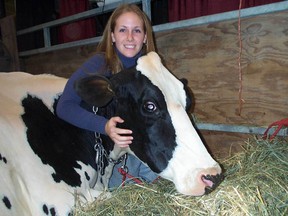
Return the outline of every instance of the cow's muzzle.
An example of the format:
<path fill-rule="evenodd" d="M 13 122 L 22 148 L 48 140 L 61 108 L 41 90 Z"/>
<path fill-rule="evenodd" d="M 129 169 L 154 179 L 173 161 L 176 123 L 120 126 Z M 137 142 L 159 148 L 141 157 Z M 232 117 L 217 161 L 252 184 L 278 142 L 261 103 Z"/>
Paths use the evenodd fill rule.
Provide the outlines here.
<path fill-rule="evenodd" d="M 224 179 L 224 175 L 221 173 L 222 174 L 210 175 L 203 175 L 202 177 L 202 181 L 205 182 L 207 186 L 205 188 L 205 193 L 206 195 L 213 191 L 223 180 Z"/>

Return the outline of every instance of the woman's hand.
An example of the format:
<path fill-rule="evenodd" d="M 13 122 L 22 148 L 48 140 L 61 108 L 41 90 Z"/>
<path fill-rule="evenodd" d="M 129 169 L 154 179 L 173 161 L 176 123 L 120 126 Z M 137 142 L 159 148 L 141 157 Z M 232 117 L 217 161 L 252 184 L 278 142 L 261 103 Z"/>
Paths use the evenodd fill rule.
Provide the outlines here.
<path fill-rule="evenodd" d="M 131 136 L 126 136 L 133 133 L 132 132 L 131 130 L 118 128 L 116 127 L 117 123 L 122 123 L 125 121 L 119 117 L 113 117 L 108 120 L 108 121 L 105 126 L 105 131 L 110 138 L 114 141 L 114 143 L 120 147 L 127 147 L 132 143 L 133 137 Z"/>

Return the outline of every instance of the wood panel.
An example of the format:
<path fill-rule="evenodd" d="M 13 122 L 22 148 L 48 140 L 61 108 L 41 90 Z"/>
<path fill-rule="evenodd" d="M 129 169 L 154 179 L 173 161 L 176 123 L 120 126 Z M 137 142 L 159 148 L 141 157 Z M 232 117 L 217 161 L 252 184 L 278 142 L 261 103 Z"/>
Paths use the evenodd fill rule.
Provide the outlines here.
<path fill-rule="evenodd" d="M 76 70 L 90 57 L 95 54 L 96 46 L 79 46 L 81 47 L 62 49 L 64 50 L 54 51 L 50 52 L 31 56 L 24 59 L 26 65 L 21 69 L 33 74 L 51 73 L 57 75 L 68 78 Z"/>
<path fill-rule="evenodd" d="M 14 15 L 10 15 L 0 19 L 0 27 L 2 36 L 2 40 L 5 45 L 7 48 L 11 57 L 11 70 L 18 70 L 20 69 L 20 65 L 19 61 L 17 44 L 16 33 L 15 21 L 15 17 Z"/>
<path fill-rule="evenodd" d="M 243 88 L 242 97 L 245 101 L 242 108 L 241 115 L 239 115 L 239 59 L 238 20 L 234 20 L 210 24 L 204 26 L 194 27 L 164 33 L 157 35 L 157 44 L 160 53 L 164 58 L 169 69 L 178 77 L 184 77 L 188 79 L 192 90 L 195 96 L 195 100 L 196 104 L 194 112 L 198 120 L 202 122 L 232 124 L 240 124 L 264 126 L 269 124 L 277 120 L 288 117 L 288 21 L 287 12 L 264 15 L 241 20 L 241 25 L 242 51 L 241 60 L 243 80 Z"/>
<path fill-rule="evenodd" d="M 220 132 L 208 131 L 201 131 L 200 134 L 201 132 L 202 139 L 204 143 L 208 150 L 215 159 L 218 159 L 229 158 L 239 152 L 244 151 L 246 144 L 246 142 L 250 139 L 254 140 L 254 136 L 248 134 L 234 133 Z"/>

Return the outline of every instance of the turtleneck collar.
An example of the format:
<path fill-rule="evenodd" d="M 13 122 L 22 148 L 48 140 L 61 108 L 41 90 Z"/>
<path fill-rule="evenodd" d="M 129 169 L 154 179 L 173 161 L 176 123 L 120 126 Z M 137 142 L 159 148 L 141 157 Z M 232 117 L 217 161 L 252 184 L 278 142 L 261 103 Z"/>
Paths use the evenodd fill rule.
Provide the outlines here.
<path fill-rule="evenodd" d="M 114 48 L 119 58 L 122 63 L 124 68 L 129 68 L 135 66 L 139 57 L 141 57 L 143 54 L 141 49 L 140 52 L 136 55 L 133 57 L 128 57 L 124 56 L 116 47 Z"/>

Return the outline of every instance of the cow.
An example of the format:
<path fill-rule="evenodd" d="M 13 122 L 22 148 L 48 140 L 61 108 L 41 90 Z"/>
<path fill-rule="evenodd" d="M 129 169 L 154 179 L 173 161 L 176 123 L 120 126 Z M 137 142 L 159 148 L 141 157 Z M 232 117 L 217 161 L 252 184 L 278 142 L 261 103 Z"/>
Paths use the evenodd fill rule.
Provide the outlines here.
<path fill-rule="evenodd" d="M 0 194 L 1 198 L 0 209 L 1 215 L 38 215 L 71 215 L 77 197 L 83 202 L 91 202 L 106 191 L 113 166 L 127 153 L 136 156 L 160 176 L 173 182 L 178 192 L 186 195 L 200 196 L 211 191 L 220 183 L 223 178 L 221 167 L 211 156 L 206 149 L 187 112 L 192 103 L 192 98 L 186 82 L 177 78 L 164 67 L 158 54 L 152 52 L 138 59 L 136 67 L 130 68 L 113 75 L 110 79 L 97 75 L 92 75 L 75 82 L 75 88 L 77 92 L 85 102 L 95 108 L 97 114 L 109 118 L 117 115 L 124 119 L 124 123 L 117 126 L 131 129 L 133 133 L 133 143 L 125 148 L 120 148 L 112 142 L 108 136 L 102 135 L 97 138 L 89 132 L 71 125 L 57 117 L 55 113 L 55 107 L 67 81 L 63 78 L 49 74 L 34 75 L 23 72 L 0 73 L 0 170 L 1 174 L 0 183 Z M 102 147 L 100 155 L 94 148 L 100 143 Z M 99 157 L 103 158 L 100 163 L 96 162 Z"/>

